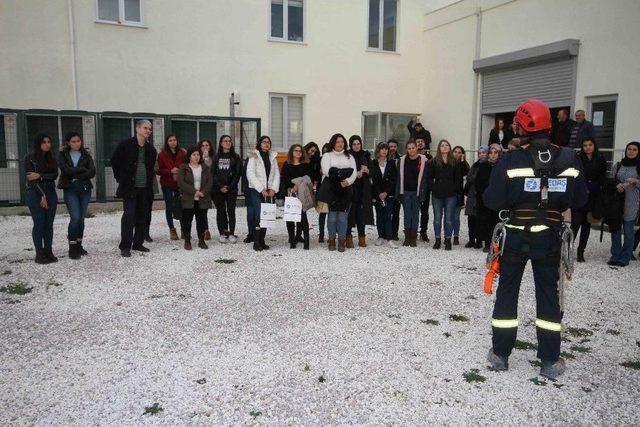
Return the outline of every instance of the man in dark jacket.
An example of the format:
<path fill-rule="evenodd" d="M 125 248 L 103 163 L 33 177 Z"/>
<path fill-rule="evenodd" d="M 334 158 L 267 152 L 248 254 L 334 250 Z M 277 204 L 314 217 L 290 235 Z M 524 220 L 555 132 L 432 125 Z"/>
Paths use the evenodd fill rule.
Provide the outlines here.
<path fill-rule="evenodd" d="M 568 147 L 573 148 L 581 148 L 583 143 L 584 139 L 589 138 L 595 138 L 595 132 L 593 124 L 585 119 L 585 110 L 577 110 L 575 113 L 575 121 L 571 129 Z"/>
<path fill-rule="evenodd" d="M 569 118 L 569 115 L 567 109 L 560 109 L 557 114 L 557 123 L 553 127 L 551 140 L 553 144 L 563 147 L 569 145 L 571 134 L 572 129 L 575 123 L 574 121 Z"/>
<path fill-rule="evenodd" d="M 408 123 L 407 127 L 410 133 L 410 137 L 415 140 L 421 137 L 425 142 L 425 148 L 427 151 L 430 150 L 430 145 L 432 141 L 431 135 L 429 131 L 425 129 L 421 123 L 417 121 L 417 117 L 415 117 Z"/>
<path fill-rule="evenodd" d="M 111 158 L 111 165 L 115 179 L 118 183 L 116 197 L 123 199 L 123 213 L 121 221 L 121 240 L 119 246 L 122 257 L 131 257 L 130 249 L 144 252 L 150 252 L 143 244 L 144 238 L 148 232 L 146 223 L 149 200 L 149 194 L 152 190 L 154 175 L 154 166 L 156 161 L 157 151 L 148 140 L 152 132 L 152 124 L 147 120 L 140 120 L 136 124 L 134 137 L 120 142 Z"/>

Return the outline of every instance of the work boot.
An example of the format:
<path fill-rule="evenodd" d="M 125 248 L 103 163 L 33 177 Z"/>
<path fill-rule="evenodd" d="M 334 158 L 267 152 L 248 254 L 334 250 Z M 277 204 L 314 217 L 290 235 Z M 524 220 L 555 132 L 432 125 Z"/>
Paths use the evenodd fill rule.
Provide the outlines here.
<path fill-rule="evenodd" d="M 366 236 L 364 235 L 359 235 L 358 238 L 358 246 L 361 247 L 366 247 Z"/>
<path fill-rule="evenodd" d="M 331 238 L 331 236 L 328 240 L 328 247 L 329 251 L 335 251 L 336 249 L 336 241 L 335 237 Z"/>
<path fill-rule="evenodd" d="M 577 256 L 576 258 L 577 262 L 585 262 L 584 255 L 584 249 L 579 248 L 577 251 Z"/>
<path fill-rule="evenodd" d="M 445 238 L 444 242 L 445 246 L 445 250 L 449 251 L 452 250 L 452 245 L 451 238 Z"/>
<path fill-rule="evenodd" d="M 266 233 L 267 229 L 265 228 L 261 228 L 259 233 L 259 237 L 260 245 L 262 248 L 262 250 L 269 250 L 270 248 L 265 242 Z"/>
<path fill-rule="evenodd" d="M 49 262 L 53 263 L 58 262 L 58 258 L 54 255 L 51 248 L 45 249 L 44 248 L 44 253 Z"/>
<path fill-rule="evenodd" d="M 70 259 L 72 259 L 76 260 L 81 258 L 81 255 L 79 251 L 78 244 L 77 242 L 73 241 L 69 241 L 69 248 L 68 255 Z"/>
<path fill-rule="evenodd" d="M 345 249 L 347 240 L 345 239 L 338 239 L 338 252 L 345 252 Z"/>
<path fill-rule="evenodd" d="M 82 239 L 77 239 L 78 250 L 81 256 L 89 255 L 88 254 L 88 253 L 84 248 L 82 244 Z"/>
<path fill-rule="evenodd" d="M 406 247 L 410 246 L 411 240 L 410 233 L 410 229 L 406 229 L 405 227 L 404 232 L 404 240 L 402 246 L 406 246 Z"/>
<path fill-rule="evenodd" d="M 437 250 L 441 248 L 441 238 L 436 237 L 435 240 L 435 242 L 433 248 Z"/>
<path fill-rule="evenodd" d="M 208 249 L 208 246 L 205 241 L 205 236 L 204 234 L 200 236 L 199 235 L 198 243 L 198 247 L 202 249 Z"/>
<path fill-rule="evenodd" d="M 36 253 L 35 262 L 39 264 L 49 264 L 50 262 L 46 256 L 43 249 L 36 249 Z"/>
<path fill-rule="evenodd" d="M 352 235 L 348 234 L 350 235 L 347 235 L 345 240 L 346 244 L 345 247 L 350 249 L 354 248 L 353 239 Z"/>
<path fill-rule="evenodd" d="M 459 236 L 454 236 L 453 241 L 453 245 L 460 245 Z"/>
<path fill-rule="evenodd" d="M 548 361 L 542 361 L 542 365 L 540 371 L 540 375 L 554 381 L 561 375 L 565 372 L 566 366 L 564 359 L 560 358 L 556 362 Z"/>
<path fill-rule="evenodd" d="M 190 236 L 186 235 L 184 237 L 184 249 L 187 250 L 192 250 L 192 247 L 191 240 Z"/>
<path fill-rule="evenodd" d="M 175 228 L 170 228 L 170 240 L 179 240 L 179 238 Z"/>
<path fill-rule="evenodd" d="M 410 239 L 409 246 L 412 247 L 417 247 L 418 230 L 416 229 L 411 229 L 410 232 Z"/>
<path fill-rule="evenodd" d="M 494 353 L 493 349 L 491 349 L 488 354 L 487 360 L 490 364 L 489 369 L 492 371 L 508 371 L 508 358 L 506 357 L 499 356 Z"/>
<path fill-rule="evenodd" d="M 209 230 L 205 230 L 203 238 L 205 239 L 203 240 L 211 240 L 211 235 Z"/>

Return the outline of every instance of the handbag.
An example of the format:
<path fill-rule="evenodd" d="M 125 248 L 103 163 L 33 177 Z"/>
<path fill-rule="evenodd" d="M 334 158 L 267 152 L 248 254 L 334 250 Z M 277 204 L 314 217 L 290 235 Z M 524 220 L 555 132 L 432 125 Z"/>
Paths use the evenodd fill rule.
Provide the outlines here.
<path fill-rule="evenodd" d="M 271 199 L 271 203 L 268 202 L 268 199 L 265 199 L 265 202 L 261 203 L 260 208 L 260 227 L 262 228 L 271 229 L 275 227 L 276 221 L 276 212 L 277 208 L 272 197 Z"/>
<path fill-rule="evenodd" d="M 284 202 L 284 212 L 283 217 L 284 221 L 289 222 L 301 222 L 302 208 L 302 203 L 297 197 L 293 197 L 287 196 Z"/>
<path fill-rule="evenodd" d="M 173 194 L 173 198 L 172 215 L 175 220 L 181 220 L 182 216 L 183 210 L 181 202 L 181 195 L 179 191 L 174 191 Z"/>

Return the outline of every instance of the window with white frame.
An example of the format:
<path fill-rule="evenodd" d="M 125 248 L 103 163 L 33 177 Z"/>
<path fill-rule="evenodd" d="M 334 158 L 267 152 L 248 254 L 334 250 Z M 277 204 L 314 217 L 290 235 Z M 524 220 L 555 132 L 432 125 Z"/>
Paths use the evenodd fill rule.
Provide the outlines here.
<path fill-rule="evenodd" d="M 368 23 L 368 48 L 386 51 L 396 51 L 397 19 L 397 12 L 398 0 L 369 0 Z"/>
<path fill-rule="evenodd" d="M 130 25 L 143 25 L 143 0 L 96 0 L 97 4 L 97 21 Z"/>
<path fill-rule="evenodd" d="M 283 40 L 298 42 L 303 42 L 304 38 L 304 0 L 270 0 L 271 6 L 270 23 L 271 21 L 270 36 L 272 39 Z"/>
<path fill-rule="evenodd" d="M 303 144 L 303 103 L 304 97 L 299 95 L 270 94 L 270 136 L 274 150 L 284 150 L 294 144 Z"/>

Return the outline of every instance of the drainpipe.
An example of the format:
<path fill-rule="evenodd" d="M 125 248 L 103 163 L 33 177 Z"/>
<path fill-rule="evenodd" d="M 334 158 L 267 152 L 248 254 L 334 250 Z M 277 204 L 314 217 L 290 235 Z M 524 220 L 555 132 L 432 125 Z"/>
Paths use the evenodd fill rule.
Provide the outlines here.
<path fill-rule="evenodd" d="M 67 0 L 68 10 L 68 15 L 70 38 L 71 60 L 71 76 L 73 91 L 74 109 L 79 110 L 79 101 L 77 79 L 77 68 L 76 45 L 73 8 L 73 0 Z"/>
<path fill-rule="evenodd" d="M 478 125 L 480 105 L 480 95 L 481 77 L 480 73 L 475 72 L 472 112 L 470 144 L 471 149 L 475 149 L 478 141 L 479 141 L 479 132 L 480 130 Z M 480 59 L 482 28 L 482 11 L 481 6 L 478 6 L 476 10 L 476 38 L 474 60 Z"/>

